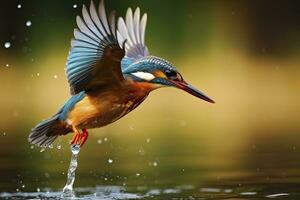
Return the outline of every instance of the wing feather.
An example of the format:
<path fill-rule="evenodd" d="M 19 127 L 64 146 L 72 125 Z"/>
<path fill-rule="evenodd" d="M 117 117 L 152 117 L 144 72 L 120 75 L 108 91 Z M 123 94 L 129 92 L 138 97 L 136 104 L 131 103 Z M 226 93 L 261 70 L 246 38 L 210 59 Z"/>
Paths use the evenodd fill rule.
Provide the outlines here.
<path fill-rule="evenodd" d="M 129 35 L 129 32 L 123 18 L 119 18 L 118 23 L 118 31 L 120 35 L 123 35 L 121 36 L 125 39 L 123 40 L 126 40 L 126 46 L 133 46 L 133 41 L 132 43 L 131 39 Z"/>
<path fill-rule="evenodd" d="M 101 20 L 100 21 L 104 27 L 104 29 L 107 34 L 108 35 L 112 34 L 110 33 L 110 29 L 108 25 L 106 14 L 104 2 L 104 0 L 101 0 L 99 7 L 99 15 Z"/>
<path fill-rule="evenodd" d="M 125 51 L 126 53 L 124 58 L 122 61 L 122 69 L 124 69 L 129 66 L 132 62 L 141 58 L 149 55 L 149 52 L 147 47 L 145 44 L 145 33 L 147 21 L 147 13 L 143 14 L 142 18 L 141 19 L 140 13 L 140 9 L 138 6 L 135 11 L 133 13 L 131 8 L 128 8 L 125 18 L 120 18 L 118 19 L 117 36 L 119 44 L 120 45 L 124 45 L 122 44 L 126 41 L 125 47 Z"/>
<path fill-rule="evenodd" d="M 119 45 L 116 33 L 115 18 L 115 13 L 110 14 L 109 24 L 107 19 L 103 0 L 99 3 L 98 13 L 92 0 L 89 9 L 84 5 L 82 9 L 82 17 L 78 16 L 76 19 L 78 28 L 74 30 L 74 38 L 71 42 L 71 49 L 68 58 L 66 70 L 68 80 L 71 90 L 71 94 L 76 94 L 82 91 L 86 91 L 86 92 L 109 85 L 119 85 L 124 79 L 121 70 L 121 61 L 124 56 L 125 52 Z"/>
<path fill-rule="evenodd" d="M 110 25 L 112 33 L 116 38 L 116 13 L 117 12 L 113 11 L 110 13 L 109 20 Z"/>
<path fill-rule="evenodd" d="M 133 15 L 132 10 L 130 7 L 127 11 L 126 18 L 126 25 L 128 30 L 128 34 L 130 38 L 133 43 L 134 44 L 138 43 L 137 42 L 134 31 L 133 19 Z"/>
<path fill-rule="evenodd" d="M 96 9 L 95 5 L 93 1 L 91 1 L 90 8 L 90 10 L 91 18 L 97 27 L 101 35 L 106 36 L 107 36 L 107 35 L 100 21 L 100 19 L 96 10 Z"/>
<path fill-rule="evenodd" d="M 76 39 L 81 41 L 85 41 L 92 44 L 96 46 L 98 45 L 98 42 L 94 39 L 85 34 L 81 32 L 77 29 L 74 29 L 74 35 Z"/>
<path fill-rule="evenodd" d="M 147 14 L 145 13 L 142 18 L 140 24 L 140 30 L 141 44 L 144 45 L 145 45 L 145 35 L 147 20 Z"/>
<path fill-rule="evenodd" d="M 135 35 L 137 42 L 137 43 L 141 43 L 140 37 L 140 33 L 139 30 L 140 32 L 139 26 L 140 28 L 140 9 L 138 6 L 136 10 L 135 9 L 134 18 L 134 23 Z"/>
<path fill-rule="evenodd" d="M 95 35 L 87 26 L 83 20 L 80 16 L 77 16 L 76 21 L 77 21 L 77 25 L 80 30 L 80 31 L 84 33 L 98 42 L 102 41 L 101 40 L 100 36 Z"/>
<path fill-rule="evenodd" d="M 99 32 L 91 18 L 85 5 L 84 4 L 82 10 L 83 18 L 86 24 L 89 29 L 94 35 L 99 37 L 101 39 L 99 40 L 103 39 L 103 37 L 101 33 Z"/>

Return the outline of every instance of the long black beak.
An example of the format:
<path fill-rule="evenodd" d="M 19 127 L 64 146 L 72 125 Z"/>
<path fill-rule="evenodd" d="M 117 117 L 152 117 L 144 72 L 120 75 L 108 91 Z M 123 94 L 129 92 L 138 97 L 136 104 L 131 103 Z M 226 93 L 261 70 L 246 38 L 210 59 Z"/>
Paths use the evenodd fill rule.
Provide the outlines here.
<path fill-rule="evenodd" d="M 185 91 L 194 96 L 211 103 L 215 103 L 216 102 L 211 99 L 206 95 L 191 85 L 187 83 L 184 81 L 172 81 L 175 86 L 176 87 Z"/>

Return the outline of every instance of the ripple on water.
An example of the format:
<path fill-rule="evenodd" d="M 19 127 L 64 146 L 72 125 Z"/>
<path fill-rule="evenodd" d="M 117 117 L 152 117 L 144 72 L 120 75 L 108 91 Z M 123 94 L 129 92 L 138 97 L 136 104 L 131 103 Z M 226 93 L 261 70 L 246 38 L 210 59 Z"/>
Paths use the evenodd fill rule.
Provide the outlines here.
<path fill-rule="evenodd" d="M 288 193 L 279 193 L 277 194 L 273 194 L 265 196 L 268 198 L 277 198 L 286 196 L 290 196 L 289 195 Z"/>
<path fill-rule="evenodd" d="M 89 187 L 85 188 L 76 188 L 74 193 L 78 193 L 75 198 L 73 197 L 72 199 L 79 199 L 100 200 L 117 199 L 115 200 L 122 199 L 139 199 L 143 198 L 143 196 L 133 193 L 126 192 L 124 187 L 114 186 L 98 186 L 94 188 Z M 35 198 L 44 199 L 60 199 L 62 192 L 52 191 L 48 192 L 24 192 L 8 193 L 6 192 L 0 193 L 0 198 L 11 199 L 37 199 Z"/>
<path fill-rule="evenodd" d="M 256 192 L 243 192 L 239 194 L 247 196 L 255 195 L 258 193 Z"/>
<path fill-rule="evenodd" d="M 299 192 L 291 193 L 269 193 L 265 190 L 253 191 L 253 187 L 243 188 L 243 192 L 240 191 L 240 188 L 204 187 L 198 187 L 191 185 L 180 185 L 175 187 L 165 188 L 151 188 L 144 186 L 133 187 L 113 186 L 80 187 L 74 189 L 76 196 L 70 199 L 94 200 L 123 199 L 156 199 L 154 198 L 163 199 L 193 199 L 194 197 L 190 195 L 194 195 L 199 199 L 227 199 L 231 198 L 242 199 L 248 198 L 255 199 L 262 199 L 266 198 L 275 199 L 292 198 L 299 199 Z M 22 192 L 8 193 L 6 192 L 0 193 L 0 199 L 61 199 L 62 191 L 52 191 L 48 188 L 43 189 L 38 189 L 37 192 Z"/>

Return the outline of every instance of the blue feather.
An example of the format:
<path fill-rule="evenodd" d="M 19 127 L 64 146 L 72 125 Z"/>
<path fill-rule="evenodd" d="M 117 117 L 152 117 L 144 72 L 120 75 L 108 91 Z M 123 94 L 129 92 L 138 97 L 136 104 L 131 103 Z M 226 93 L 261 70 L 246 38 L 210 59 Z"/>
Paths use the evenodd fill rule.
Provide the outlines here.
<path fill-rule="evenodd" d="M 131 63 L 130 62 L 129 58 L 124 59 L 123 58 L 122 63 L 123 64 L 124 61 L 124 66 L 122 64 L 122 71 L 123 74 L 128 74 L 139 71 L 142 72 L 147 72 L 151 73 L 154 71 L 159 70 L 163 72 L 166 70 L 170 70 L 178 72 L 177 71 L 177 69 L 169 62 L 168 61 L 158 57 L 154 56 L 148 56 L 143 58 L 142 58 L 135 61 Z"/>
<path fill-rule="evenodd" d="M 76 104 L 76 103 L 80 102 L 83 98 L 87 96 L 87 94 L 83 91 L 77 94 L 72 96 L 64 105 L 58 113 L 59 113 L 59 119 L 62 120 L 66 120 L 69 112 L 73 109 Z"/>
<path fill-rule="evenodd" d="M 71 42 L 71 50 L 70 50 L 66 66 L 66 70 L 68 81 L 70 85 L 71 90 L 71 94 L 76 94 L 82 91 L 88 90 L 89 84 L 87 84 L 94 80 L 98 80 L 100 77 L 94 77 L 92 73 L 90 73 L 94 70 L 103 71 L 110 69 L 101 69 L 107 66 L 102 66 L 100 61 L 106 59 L 103 53 L 107 46 L 112 45 L 118 45 L 117 39 L 113 33 L 110 33 L 117 31 L 112 29 L 108 24 L 105 11 L 104 4 L 100 2 L 99 9 L 100 14 L 97 11 L 93 2 L 92 2 L 89 10 L 83 5 L 82 16 L 84 17 L 77 17 L 77 26 L 79 27 L 74 30 L 74 38 Z M 110 20 L 109 23 L 114 25 L 114 21 Z M 94 65 L 97 63 L 99 65 Z"/>
<path fill-rule="evenodd" d="M 135 58 L 131 58 L 126 56 L 122 59 L 121 63 L 121 67 L 122 71 L 125 71 L 127 68 L 128 67 L 137 60 Z"/>

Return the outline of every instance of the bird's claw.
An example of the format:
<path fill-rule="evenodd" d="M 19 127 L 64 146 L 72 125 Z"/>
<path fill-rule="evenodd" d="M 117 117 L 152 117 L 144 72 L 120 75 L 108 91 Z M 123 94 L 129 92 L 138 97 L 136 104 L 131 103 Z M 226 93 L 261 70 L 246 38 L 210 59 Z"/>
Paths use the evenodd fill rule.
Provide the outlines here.
<path fill-rule="evenodd" d="M 82 133 L 78 132 L 74 135 L 71 141 L 71 145 L 80 145 L 80 147 L 82 147 L 86 141 L 88 137 L 88 133 L 86 129 L 82 129 Z"/>

